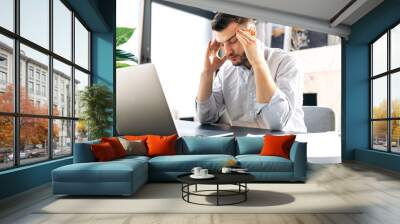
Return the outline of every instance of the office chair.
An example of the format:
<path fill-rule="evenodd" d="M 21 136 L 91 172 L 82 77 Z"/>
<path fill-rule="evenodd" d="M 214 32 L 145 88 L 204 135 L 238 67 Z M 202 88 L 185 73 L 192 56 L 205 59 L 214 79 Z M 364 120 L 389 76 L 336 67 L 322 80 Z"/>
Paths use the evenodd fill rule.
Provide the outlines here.
<path fill-rule="evenodd" d="M 304 106 L 302 107 L 304 114 L 304 119 L 308 134 L 309 133 L 315 133 L 324 132 L 335 131 L 335 116 L 334 112 L 331 108 L 315 106 Z"/>

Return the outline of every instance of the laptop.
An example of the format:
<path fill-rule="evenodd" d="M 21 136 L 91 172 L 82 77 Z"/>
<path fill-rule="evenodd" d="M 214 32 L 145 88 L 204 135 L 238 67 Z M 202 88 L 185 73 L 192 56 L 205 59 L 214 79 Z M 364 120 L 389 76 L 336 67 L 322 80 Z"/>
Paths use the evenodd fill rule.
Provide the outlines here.
<path fill-rule="evenodd" d="M 116 79 L 116 127 L 118 135 L 146 135 L 150 134 L 157 135 L 167 135 L 178 134 L 177 129 L 163 91 L 155 66 L 151 63 L 147 63 L 118 69 Z"/>

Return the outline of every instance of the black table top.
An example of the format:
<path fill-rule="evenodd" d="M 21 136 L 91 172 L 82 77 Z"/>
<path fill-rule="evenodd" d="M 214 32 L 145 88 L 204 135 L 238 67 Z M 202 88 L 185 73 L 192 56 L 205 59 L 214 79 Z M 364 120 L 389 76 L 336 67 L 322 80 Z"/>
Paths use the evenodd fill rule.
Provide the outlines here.
<path fill-rule="evenodd" d="M 190 184 L 227 184 L 246 183 L 251 182 L 255 180 L 254 176 L 248 173 L 229 173 L 225 174 L 221 173 L 214 173 L 212 174 L 216 177 L 209 179 L 194 179 L 189 176 L 193 173 L 188 173 L 186 174 L 178 175 L 177 180 L 183 183 Z"/>
<path fill-rule="evenodd" d="M 258 135 L 273 134 L 299 134 L 294 132 L 289 132 L 275 131 L 267 129 L 253 128 L 245 127 L 231 126 L 224 124 L 202 124 L 198 122 L 192 121 L 175 120 L 175 124 L 177 129 L 180 136 L 210 136 L 228 133 L 232 132 L 235 137 L 241 136 L 245 136 L 248 134 Z"/>

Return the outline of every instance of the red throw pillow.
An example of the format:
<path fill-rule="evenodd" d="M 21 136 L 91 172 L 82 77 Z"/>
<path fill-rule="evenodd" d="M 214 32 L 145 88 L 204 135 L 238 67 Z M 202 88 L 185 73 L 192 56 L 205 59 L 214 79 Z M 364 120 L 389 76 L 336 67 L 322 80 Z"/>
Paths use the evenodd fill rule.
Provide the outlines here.
<path fill-rule="evenodd" d="M 117 157 L 113 148 L 111 144 L 107 142 L 103 142 L 98 144 L 93 144 L 91 145 L 91 149 L 97 161 L 101 161 L 99 162 L 105 161 L 109 161 L 117 158 Z"/>
<path fill-rule="evenodd" d="M 176 153 L 176 144 L 177 136 L 175 133 L 174 135 L 166 136 L 150 135 L 147 137 L 148 155 L 152 157 L 156 156 L 167 155 L 175 155 Z"/>
<path fill-rule="evenodd" d="M 123 146 L 120 142 L 117 137 L 103 137 L 101 140 L 101 142 L 106 142 L 110 143 L 110 144 L 114 150 L 116 155 L 118 158 L 125 157 L 126 155 L 126 151 Z"/>
<path fill-rule="evenodd" d="M 264 144 L 262 149 L 261 150 L 260 155 L 265 156 L 278 156 L 283 157 L 289 159 L 290 157 L 290 149 L 296 137 L 295 135 L 275 136 L 271 135 L 268 135 L 264 136 Z"/>

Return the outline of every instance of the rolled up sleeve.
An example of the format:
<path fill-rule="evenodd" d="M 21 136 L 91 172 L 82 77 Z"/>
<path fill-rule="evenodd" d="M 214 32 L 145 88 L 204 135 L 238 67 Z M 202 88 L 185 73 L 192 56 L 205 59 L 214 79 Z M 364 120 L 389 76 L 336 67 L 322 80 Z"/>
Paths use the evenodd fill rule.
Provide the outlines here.
<path fill-rule="evenodd" d="M 196 114 L 198 118 L 200 123 L 213 123 L 217 122 L 219 118 L 222 114 L 224 112 L 225 108 L 222 90 L 222 82 L 221 78 L 217 75 L 213 81 L 213 85 L 212 92 L 211 96 L 205 101 L 199 102 L 196 97 L 195 104 L 196 110 Z"/>
<path fill-rule="evenodd" d="M 281 63 L 278 68 L 276 79 L 277 88 L 269 103 L 261 104 L 257 102 L 255 107 L 257 120 L 258 122 L 262 122 L 272 130 L 282 130 L 286 125 L 292 115 L 293 115 L 295 107 L 299 100 L 302 99 L 302 89 L 303 75 L 302 70 L 295 58 L 291 56 L 287 56 Z"/>

